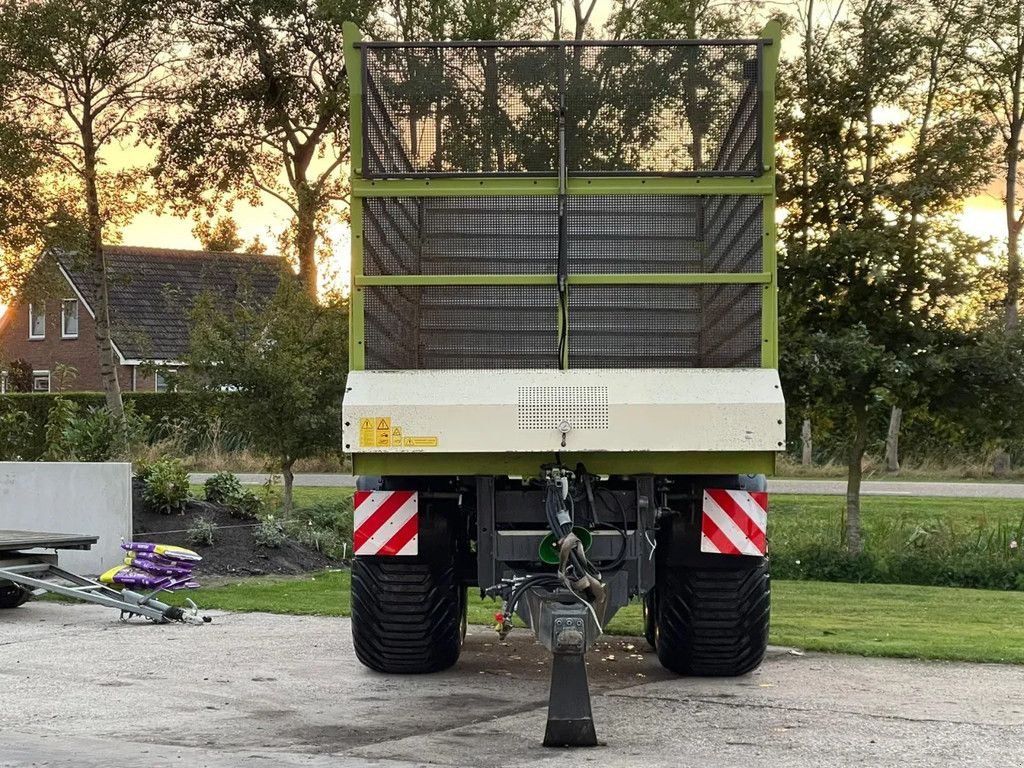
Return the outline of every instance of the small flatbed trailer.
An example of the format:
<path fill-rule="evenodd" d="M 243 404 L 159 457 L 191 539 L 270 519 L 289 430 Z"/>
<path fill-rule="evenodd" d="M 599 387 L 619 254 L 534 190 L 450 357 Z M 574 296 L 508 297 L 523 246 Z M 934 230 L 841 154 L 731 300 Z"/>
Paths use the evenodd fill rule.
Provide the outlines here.
<path fill-rule="evenodd" d="M 58 567 L 56 550 L 89 550 L 98 540 L 98 536 L 0 529 L 0 609 L 13 609 L 25 603 L 34 596 L 47 592 L 120 610 L 122 620 L 139 615 L 158 623 L 194 620 L 197 612 L 193 603 L 187 608 L 168 605 L 154 598 L 162 589 L 146 594 L 127 589 L 117 590 L 99 582 Z M 30 551 L 38 549 L 54 550 L 53 554 Z"/>

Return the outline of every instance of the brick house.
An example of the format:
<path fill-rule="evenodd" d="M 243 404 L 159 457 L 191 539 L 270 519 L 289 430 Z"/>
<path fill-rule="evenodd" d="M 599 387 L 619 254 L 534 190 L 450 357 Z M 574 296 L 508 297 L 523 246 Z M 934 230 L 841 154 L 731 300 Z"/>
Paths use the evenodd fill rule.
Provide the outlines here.
<path fill-rule="evenodd" d="M 282 260 L 274 256 L 107 245 L 104 252 L 107 260 L 112 342 L 121 386 L 124 391 L 161 391 L 167 387 L 160 368 L 174 369 L 184 359 L 189 343 L 189 312 L 196 298 L 207 293 L 226 306 L 243 292 L 257 301 L 264 301 L 275 291 L 282 273 Z M 58 274 L 33 301 L 14 302 L 0 318 L 0 362 L 27 361 L 32 367 L 32 390 L 46 392 L 58 389 L 57 374 L 65 365 L 77 369 L 77 376 L 64 388 L 79 391 L 100 391 L 102 387 L 95 333 L 95 293 L 90 275 L 75 253 L 54 256 Z M 7 389 L 7 377 L 0 377 L 0 390 Z"/>

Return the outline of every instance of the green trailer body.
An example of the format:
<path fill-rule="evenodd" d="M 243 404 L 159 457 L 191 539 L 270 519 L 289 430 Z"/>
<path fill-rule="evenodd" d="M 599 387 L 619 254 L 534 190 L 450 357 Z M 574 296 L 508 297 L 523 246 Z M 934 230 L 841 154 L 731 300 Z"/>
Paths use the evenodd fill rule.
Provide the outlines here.
<path fill-rule="evenodd" d="M 355 26 L 346 27 L 345 56 L 351 91 L 351 366 L 343 412 L 344 444 L 357 474 L 353 576 L 353 639 L 359 660 L 379 672 L 410 673 L 443 670 L 457 661 L 465 632 L 467 587 L 501 599 L 497 629 L 505 634 L 518 613 L 554 656 L 546 745 L 591 745 L 596 742 L 583 658 L 609 618 L 632 598 L 643 601 L 647 637 L 665 667 L 683 674 L 738 675 L 757 667 L 765 653 L 770 601 L 765 480 L 785 439 L 784 404 L 779 382 L 775 202 L 774 88 L 782 30 L 773 22 L 755 39 L 695 41 L 364 42 Z"/>

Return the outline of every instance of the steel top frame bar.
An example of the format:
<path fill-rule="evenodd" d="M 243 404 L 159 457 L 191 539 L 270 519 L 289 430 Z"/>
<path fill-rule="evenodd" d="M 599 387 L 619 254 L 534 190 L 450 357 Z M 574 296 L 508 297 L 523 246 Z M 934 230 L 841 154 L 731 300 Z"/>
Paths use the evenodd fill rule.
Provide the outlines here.
<path fill-rule="evenodd" d="M 352 178 L 352 193 L 358 197 L 434 197 L 453 196 L 462 197 L 507 196 L 556 196 L 558 192 L 558 177 L 525 177 L 521 174 L 516 177 L 479 177 L 466 175 L 442 178 L 408 178 L 374 179 Z M 756 195 L 766 196 L 774 194 L 774 179 L 771 173 L 757 176 L 735 177 L 705 176 L 613 176 L 583 177 L 571 174 L 567 180 L 567 191 L 570 196 L 627 194 L 632 195 Z"/>

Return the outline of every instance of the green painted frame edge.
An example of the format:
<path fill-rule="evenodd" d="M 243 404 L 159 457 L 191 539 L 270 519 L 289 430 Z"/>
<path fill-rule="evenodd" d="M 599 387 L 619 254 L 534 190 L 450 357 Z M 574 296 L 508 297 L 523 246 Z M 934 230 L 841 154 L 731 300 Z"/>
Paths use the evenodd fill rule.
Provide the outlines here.
<path fill-rule="evenodd" d="M 473 178 L 400 179 L 365 180 L 353 174 L 352 192 L 355 197 L 439 197 L 558 196 L 558 178 L 538 177 L 505 178 L 499 177 Z M 774 191 L 774 176 L 770 173 L 755 177 L 570 177 L 567 181 L 567 194 L 573 196 L 610 195 L 767 195 Z"/>
<path fill-rule="evenodd" d="M 779 357 L 778 301 L 776 207 L 774 180 L 771 188 L 765 195 L 763 201 L 763 231 L 762 270 L 773 278 L 765 285 L 762 300 L 762 355 L 761 364 L 763 368 L 778 368 Z M 782 27 L 780 21 L 772 20 L 763 28 L 762 37 L 772 41 L 763 48 L 762 63 L 762 149 L 763 170 L 768 178 L 775 179 L 775 89 L 782 37 Z"/>
<path fill-rule="evenodd" d="M 563 465 L 573 466 L 582 461 L 590 472 L 608 475 L 656 474 L 663 475 L 726 474 L 774 474 L 776 454 L 772 452 L 610 452 L 562 453 L 557 456 L 553 453 L 360 453 L 352 455 L 354 474 L 386 476 L 461 475 L 535 476 L 542 464 L 558 461 Z"/>
<path fill-rule="evenodd" d="M 363 370 L 365 366 L 365 313 L 363 291 L 357 286 L 355 277 L 363 272 L 363 203 L 361 197 L 355 194 L 356 176 L 355 170 L 362 167 L 363 150 L 362 121 L 362 96 L 363 92 L 361 56 L 356 46 L 364 37 L 355 23 L 347 21 L 343 23 L 343 45 L 345 65 L 349 81 L 350 163 L 352 171 L 350 183 L 353 189 L 349 202 L 351 242 L 349 328 L 349 366 L 351 370 Z"/>
<path fill-rule="evenodd" d="M 772 273 L 655 273 L 575 274 L 569 276 L 569 285 L 665 284 L 702 285 L 727 284 L 752 285 L 763 284 L 768 288 L 774 281 Z M 354 286 L 423 286 L 488 285 L 555 285 L 557 281 L 555 274 L 474 274 L 452 275 L 354 275 Z"/>

